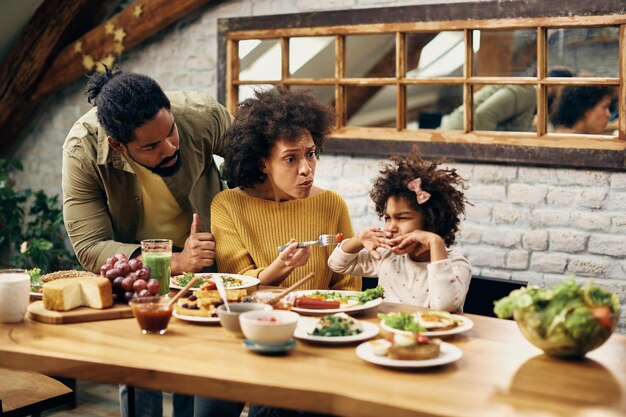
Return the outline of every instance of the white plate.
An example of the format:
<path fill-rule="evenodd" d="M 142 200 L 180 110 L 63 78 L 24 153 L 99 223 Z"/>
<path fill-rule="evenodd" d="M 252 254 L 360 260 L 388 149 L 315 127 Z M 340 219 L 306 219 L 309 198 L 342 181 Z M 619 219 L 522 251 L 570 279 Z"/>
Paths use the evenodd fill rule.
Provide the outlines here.
<path fill-rule="evenodd" d="M 376 336 L 379 332 L 379 329 L 377 325 L 372 323 L 362 321 L 360 322 L 363 327 L 363 331 L 359 334 L 347 336 L 337 336 L 333 337 L 329 336 L 316 336 L 309 334 L 315 327 L 318 321 L 316 318 L 305 317 L 301 317 L 298 322 L 298 325 L 294 333 L 294 337 L 304 340 L 321 343 L 337 344 L 354 342 L 369 339 Z"/>
<path fill-rule="evenodd" d="M 454 317 L 463 321 L 463 323 L 453 328 L 445 330 L 437 330 L 421 332 L 420 334 L 431 337 L 434 336 L 440 337 L 445 336 L 449 336 L 465 332 L 471 329 L 474 325 L 472 320 L 464 316 L 453 314 Z M 396 329 L 389 326 L 384 323 L 384 320 L 381 320 L 380 325 L 384 330 L 394 333 L 410 335 L 414 334 L 411 332 Z"/>
<path fill-rule="evenodd" d="M 240 279 L 243 281 L 241 285 L 235 286 L 226 287 L 227 290 L 234 289 L 242 289 L 252 287 L 257 285 L 261 282 L 259 279 L 252 277 L 243 275 L 220 273 L 197 273 L 194 275 L 203 278 L 209 278 L 219 276 L 224 276 L 236 278 Z M 170 289 L 175 289 L 179 290 L 183 287 L 176 285 L 174 285 L 170 279 Z M 189 289 L 192 291 L 198 290 L 200 288 L 197 287 Z"/>
<path fill-rule="evenodd" d="M 401 360 L 391 359 L 385 356 L 378 356 L 373 351 L 370 342 L 365 342 L 356 347 L 356 353 L 358 357 L 368 362 L 378 365 L 401 368 L 414 368 L 431 367 L 443 365 L 459 360 L 462 356 L 462 351 L 457 347 L 449 343 L 441 342 L 440 347 L 440 354 L 437 358 L 421 360 Z"/>
<path fill-rule="evenodd" d="M 302 314 L 318 315 L 335 314 L 333 313 L 343 312 L 347 313 L 352 312 L 359 312 L 373 308 L 381 304 L 383 300 L 381 297 L 362 304 L 359 304 L 348 307 L 331 309 L 313 309 L 301 308 L 293 306 L 291 310 Z M 358 291 L 343 291 L 321 290 L 308 290 L 304 291 L 299 291 L 295 292 L 296 296 L 305 296 L 317 292 L 323 293 L 326 292 L 334 292 L 347 295 L 358 293 Z"/>
<path fill-rule="evenodd" d="M 173 316 L 179 319 L 186 321 L 200 323 L 219 323 L 219 317 L 208 317 L 194 316 L 182 315 L 178 313 L 175 311 L 173 311 Z"/>

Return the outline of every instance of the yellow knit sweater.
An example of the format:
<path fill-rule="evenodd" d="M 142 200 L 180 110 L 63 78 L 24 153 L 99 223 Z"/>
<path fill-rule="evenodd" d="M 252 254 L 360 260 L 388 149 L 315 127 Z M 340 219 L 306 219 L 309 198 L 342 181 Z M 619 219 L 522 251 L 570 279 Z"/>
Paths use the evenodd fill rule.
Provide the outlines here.
<path fill-rule="evenodd" d="M 261 271 L 274 261 L 279 253 L 277 248 L 289 242 L 291 238 L 301 241 L 316 240 L 320 234 L 334 235 L 340 232 L 347 238 L 354 235 L 346 203 L 336 192 L 324 191 L 311 197 L 283 202 L 277 202 L 249 196 L 236 189 L 221 191 L 214 199 L 211 206 L 211 229 L 216 241 L 216 258 L 219 271 L 225 273 L 236 273 L 257 277 Z M 324 247 L 314 245 L 308 262 L 303 266 L 295 269 L 281 285 L 288 286 L 311 272 L 315 272 L 315 279 L 307 282 L 301 289 L 331 289 L 361 290 L 361 277 L 337 274 L 328 268 L 327 261 L 335 245 Z"/>

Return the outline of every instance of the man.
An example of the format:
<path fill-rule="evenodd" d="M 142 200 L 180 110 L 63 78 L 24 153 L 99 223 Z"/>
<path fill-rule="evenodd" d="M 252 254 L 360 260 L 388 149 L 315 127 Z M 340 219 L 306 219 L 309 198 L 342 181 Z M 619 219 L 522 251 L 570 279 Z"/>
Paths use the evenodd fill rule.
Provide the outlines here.
<path fill-rule="evenodd" d="M 223 187 L 212 154 L 223 155 L 226 147 L 221 138 L 233 120 L 227 111 L 213 99 L 199 93 L 183 92 L 165 94 L 157 83 L 145 75 L 107 70 L 106 74 L 95 74 L 90 77 L 86 91 L 88 101 L 96 106 L 77 121 L 69 132 L 63 147 L 63 215 L 69 237 L 79 260 L 85 269 L 98 273 L 107 258 L 121 252 L 128 257 L 140 258 L 140 241 L 149 238 L 170 238 L 179 251 L 172 255 L 171 274 L 200 271 L 208 267 L 215 267 L 215 244 L 212 234 L 200 231 L 209 229 L 211 200 Z M 136 390 L 136 408 L 140 415 L 162 415 L 162 393 L 154 391 Z M 192 415 L 193 401 L 188 397 L 174 395 L 175 416 Z M 126 389 L 120 389 L 123 416 L 127 414 Z"/>

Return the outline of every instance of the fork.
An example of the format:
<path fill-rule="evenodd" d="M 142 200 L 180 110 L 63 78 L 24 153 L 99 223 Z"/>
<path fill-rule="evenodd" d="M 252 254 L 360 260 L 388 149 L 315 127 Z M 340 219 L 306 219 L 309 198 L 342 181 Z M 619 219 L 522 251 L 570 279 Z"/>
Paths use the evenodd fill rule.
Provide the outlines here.
<path fill-rule="evenodd" d="M 302 242 L 298 242 L 297 248 L 302 248 L 314 245 L 319 245 L 323 247 L 338 243 L 337 242 L 336 235 L 329 235 L 323 234 L 316 240 Z M 278 251 L 281 252 L 287 248 L 291 244 L 289 243 L 278 247 Z"/>

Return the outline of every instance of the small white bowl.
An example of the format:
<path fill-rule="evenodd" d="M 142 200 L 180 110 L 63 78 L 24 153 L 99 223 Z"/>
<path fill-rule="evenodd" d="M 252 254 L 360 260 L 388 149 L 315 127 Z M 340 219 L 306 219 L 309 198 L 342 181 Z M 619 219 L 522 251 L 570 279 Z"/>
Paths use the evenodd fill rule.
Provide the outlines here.
<path fill-rule="evenodd" d="M 289 311 L 277 310 L 271 311 L 251 311 L 243 313 L 239 316 L 240 323 L 243 334 L 248 340 L 261 345 L 283 345 L 289 342 L 292 338 L 298 322 L 299 314 Z"/>
<path fill-rule="evenodd" d="M 268 304 L 260 303 L 245 302 L 243 303 L 229 303 L 230 312 L 227 311 L 224 304 L 220 305 L 217 309 L 217 314 L 220 320 L 221 325 L 226 329 L 234 333 L 238 334 L 242 333 L 239 320 L 239 317 L 242 313 L 252 311 L 271 311 L 272 307 Z"/>

